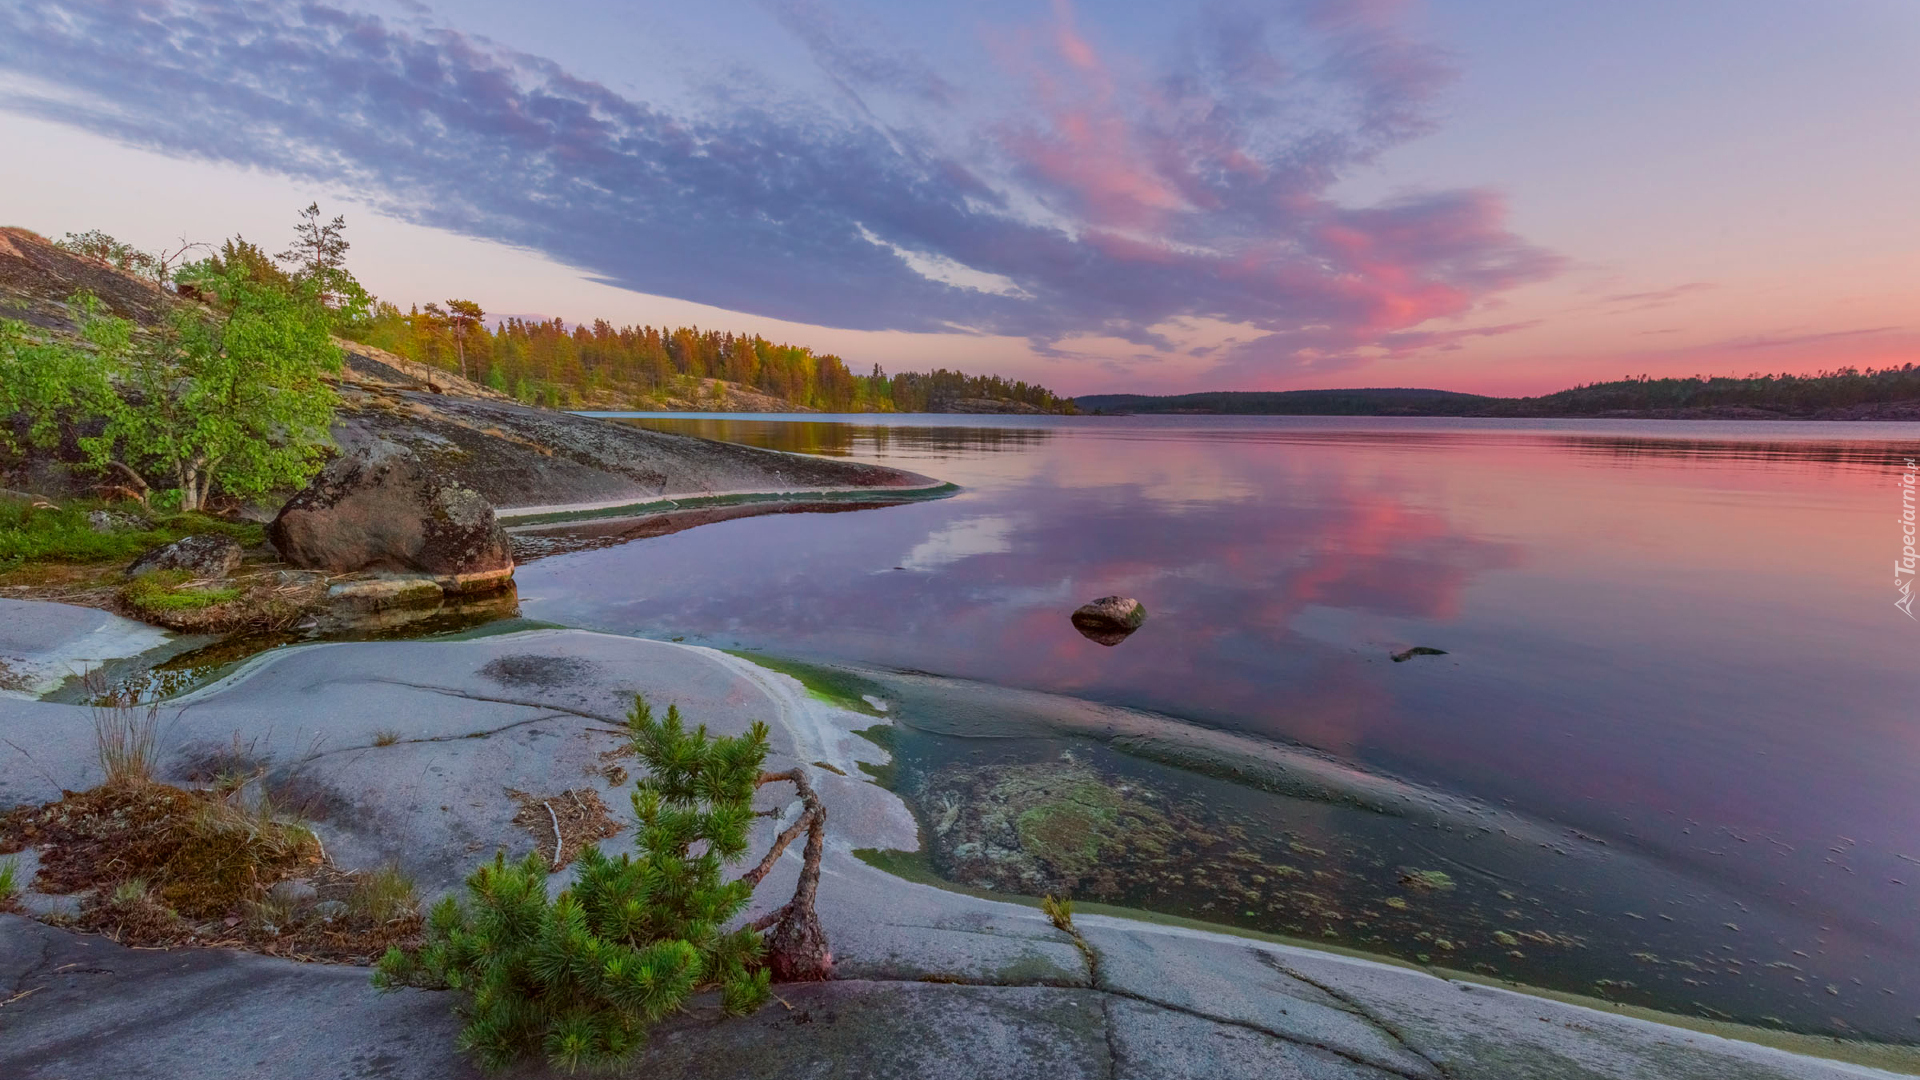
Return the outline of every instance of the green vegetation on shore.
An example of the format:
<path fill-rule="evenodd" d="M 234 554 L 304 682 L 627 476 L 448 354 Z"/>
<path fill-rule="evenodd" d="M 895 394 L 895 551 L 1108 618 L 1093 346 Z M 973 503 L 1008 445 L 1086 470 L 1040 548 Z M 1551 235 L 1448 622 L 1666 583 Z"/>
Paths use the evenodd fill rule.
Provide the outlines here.
<path fill-rule="evenodd" d="M 256 546 L 264 541 L 263 529 L 254 523 L 226 521 L 199 513 L 175 513 L 146 518 L 122 513 L 97 500 L 66 501 L 58 505 L 12 496 L 0 496 L 0 574 L 33 562 L 70 563 L 123 563 L 146 551 L 193 534 L 216 533 L 231 536 L 244 546 Z"/>
<path fill-rule="evenodd" d="M 202 303 L 173 303 L 149 326 L 109 314 L 91 293 L 78 291 L 65 304 L 78 336 L 50 334 L 14 320 L 0 320 L 0 470 L 22 469 L 36 458 L 58 458 L 93 474 L 101 490 L 135 500 L 150 510 L 195 512 L 217 498 L 244 501 L 305 483 L 327 454 L 336 395 L 323 376 L 339 368 L 340 352 L 329 337 L 334 326 L 355 320 L 366 299 L 339 261 L 346 248 L 339 218 L 327 226 L 310 206 L 296 232 L 295 246 L 281 257 L 294 268 L 284 272 L 237 237 L 219 254 L 174 268 L 170 279 Z M 66 240 L 67 250 L 164 276 L 168 257 L 143 257 L 101 233 Z"/>

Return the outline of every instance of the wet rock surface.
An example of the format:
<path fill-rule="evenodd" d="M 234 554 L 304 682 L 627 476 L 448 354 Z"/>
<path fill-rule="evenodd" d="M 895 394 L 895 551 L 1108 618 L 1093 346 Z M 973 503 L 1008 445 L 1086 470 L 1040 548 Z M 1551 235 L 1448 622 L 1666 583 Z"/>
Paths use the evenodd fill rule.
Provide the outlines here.
<path fill-rule="evenodd" d="M 551 629 L 469 641 L 341 644 L 287 650 L 257 659 L 224 682 L 171 704 L 156 751 L 168 775 L 220 771 L 240 751 L 286 805 L 304 808 L 337 863 L 363 868 L 398 860 L 431 900 L 494 849 L 534 850 L 507 790 L 550 793 L 592 787 L 610 807 L 624 806 L 626 790 L 603 770 L 619 716 L 636 690 L 725 735 L 771 720 L 774 769 L 823 762 L 812 781 L 830 809 L 819 909 L 842 980 L 778 988 L 782 999 L 748 1018 L 722 1019 L 709 1002 L 663 1024 L 626 1074 L 659 1077 L 1002 1077 L 1435 1078 L 1830 1078 L 1887 1075 L 1297 947 L 1085 913 L 1075 918 L 1089 955 L 1035 910 L 907 882 L 862 862 L 855 849 L 914 847 L 917 831 L 896 796 L 854 776 L 887 755 L 851 731 L 875 720 L 826 708 L 792 680 L 708 649 Z M 474 1077 L 455 1049 L 451 997 L 423 992 L 376 995 L 364 969 L 305 964 L 219 950 L 140 952 L 12 916 L 0 916 L 0 989 L 6 992 L 0 1075 L 26 1077 Z M 48 799 L 98 780 L 87 708 L 0 699 L 0 806 Z M 791 893 L 799 859 L 789 853 L 756 893 L 754 915 Z M 1126 801 L 1116 811 L 1154 828 L 1179 816 L 1165 800 Z M 1050 798 L 1102 809 L 1072 775 Z M 629 849 L 631 830 L 599 843 L 610 855 Z M 754 851 L 779 827 L 772 816 L 755 828 Z M 32 760 L 11 749 L 31 732 Z"/>
<path fill-rule="evenodd" d="M 131 577 L 150 572 L 168 570 L 182 570 L 201 578 L 224 578 L 238 566 L 243 556 L 243 549 L 237 541 L 228 536 L 203 534 L 187 536 L 142 555 L 127 567 L 126 574 Z"/>

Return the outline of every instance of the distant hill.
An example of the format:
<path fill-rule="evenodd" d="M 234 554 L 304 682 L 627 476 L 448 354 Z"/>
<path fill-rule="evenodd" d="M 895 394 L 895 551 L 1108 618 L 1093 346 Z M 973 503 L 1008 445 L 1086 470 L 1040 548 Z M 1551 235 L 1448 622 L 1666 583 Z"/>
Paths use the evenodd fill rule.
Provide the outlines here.
<path fill-rule="evenodd" d="M 1114 415 L 1159 414 L 1391 416 L 1527 418 L 1561 418 L 1920 421 L 1920 368 L 1908 364 L 1876 370 L 1844 369 L 1810 376 L 1770 375 L 1747 377 L 1630 379 L 1584 385 L 1532 398 L 1505 398 L 1414 388 L 1367 388 L 1273 392 L 1211 392 L 1166 396 L 1112 394 L 1080 396 L 1073 401 L 1081 412 Z"/>
<path fill-rule="evenodd" d="M 1363 388 L 1274 392 L 1208 392 L 1170 396 L 1120 395 L 1088 395 L 1073 399 L 1082 413 L 1131 414 L 1243 414 L 1373 416 L 1446 416 L 1481 415 L 1504 399 L 1439 390 L 1408 388 Z"/>

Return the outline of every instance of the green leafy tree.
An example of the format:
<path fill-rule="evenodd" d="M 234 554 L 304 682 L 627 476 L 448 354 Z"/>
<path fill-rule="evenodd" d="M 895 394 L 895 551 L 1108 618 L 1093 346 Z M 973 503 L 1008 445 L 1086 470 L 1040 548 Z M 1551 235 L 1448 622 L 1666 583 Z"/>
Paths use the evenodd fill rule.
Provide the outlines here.
<path fill-rule="evenodd" d="M 580 855 L 576 883 L 549 902 L 546 889 L 547 867 L 537 853 L 514 865 L 501 854 L 467 878 L 465 902 L 450 896 L 431 912 L 426 946 L 414 954 L 392 949 L 379 963 L 375 984 L 386 990 L 410 985 L 451 988 L 463 995 L 461 1047 L 490 1068 L 501 1068 L 528 1054 L 543 1053 L 552 1065 L 566 1070 L 615 1064 L 642 1046 L 649 1027 L 703 987 L 719 987 L 725 1009 L 738 1015 L 759 1007 L 769 995 L 770 972 L 761 963 L 765 945 L 755 927 L 724 929 L 745 907 L 764 870 L 740 879 L 724 880 L 724 866 L 744 855 L 754 814 L 751 803 L 768 749 L 766 725 L 757 724 L 743 737 L 710 737 L 703 725 L 688 732 L 674 706 L 659 720 L 638 696 L 628 718 L 631 743 L 650 771 L 632 793 L 638 856 L 605 857 L 591 847 Z"/>
<path fill-rule="evenodd" d="M 97 463 L 111 460 L 111 450 L 99 437 L 82 434 L 84 421 L 111 414 L 120 404 L 111 381 L 113 352 L 124 347 L 128 327 L 98 319 L 97 301 L 89 294 L 78 294 L 70 302 L 86 326 L 93 352 L 63 341 L 35 339 L 23 322 L 0 319 L 0 418 L 0 453 L 10 460 L 24 459 L 29 452 L 55 450 L 66 442 L 78 447 Z"/>
<path fill-rule="evenodd" d="M 177 489 L 180 510 L 200 510 L 215 491 L 245 499 L 306 482 L 325 456 L 336 396 L 322 375 L 339 370 L 340 354 L 329 335 L 329 318 L 310 284 L 291 291 L 253 280 L 244 264 L 229 264 L 222 273 L 207 261 L 186 268 L 182 276 L 215 301 L 215 317 L 190 308 L 177 309 L 166 324 L 136 339 L 113 320 L 88 332 L 112 342 L 101 354 L 116 364 L 125 399 L 111 408 L 99 448 L 112 447 L 136 468 L 167 475 Z"/>

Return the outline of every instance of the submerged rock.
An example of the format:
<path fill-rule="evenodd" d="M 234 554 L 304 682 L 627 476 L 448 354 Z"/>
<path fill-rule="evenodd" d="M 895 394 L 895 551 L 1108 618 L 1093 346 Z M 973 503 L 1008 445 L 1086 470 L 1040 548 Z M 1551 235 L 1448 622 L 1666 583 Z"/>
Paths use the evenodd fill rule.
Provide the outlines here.
<path fill-rule="evenodd" d="M 1435 648 L 1423 646 L 1417 646 L 1391 654 L 1392 661 L 1396 663 L 1404 662 L 1416 656 L 1434 655 L 1432 656 L 1447 655 L 1446 651 Z"/>
<path fill-rule="evenodd" d="M 1085 637 L 1102 645 L 1113 646 L 1124 640 L 1141 626 L 1146 618 L 1146 610 L 1138 600 L 1128 597 L 1108 596 L 1094 600 L 1077 609 L 1071 616 L 1072 623 Z"/>
<path fill-rule="evenodd" d="M 409 571 L 432 575 L 447 592 L 481 591 L 506 584 L 513 572 L 510 542 L 487 498 L 407 451 L 362 450 L 333 460 L 313 482 L 285 505 L 268 528 L 268 537 L 284 559 L 293 565 L 343 573 L 366 570 Z"/>
<path fill-rule="evenodd" d="M 197 534 L 188 536 L 148 552 L 137 559 L 126 569 L 126 576 L 131 577 L 162 570 L 181 570 L 202 578 L 223 578 L 239 565 L 243 550 L 238 542 L 229 537 L 215 534 Z"/>

